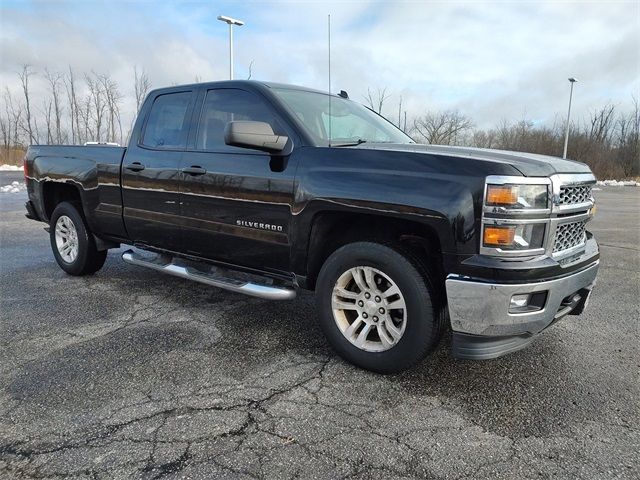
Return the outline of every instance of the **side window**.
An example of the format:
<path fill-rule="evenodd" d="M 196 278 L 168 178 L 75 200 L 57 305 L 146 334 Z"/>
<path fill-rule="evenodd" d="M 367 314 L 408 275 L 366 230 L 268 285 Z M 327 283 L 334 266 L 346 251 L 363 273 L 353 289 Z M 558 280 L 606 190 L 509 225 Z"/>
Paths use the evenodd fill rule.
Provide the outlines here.
<path fill-rule="evenodd" d="M 143 140 L 143 145 L 155 148 L 164 148 L 168 149 L 185 148 L 186 146 L 188 131 L 188 125 L 187 112 L 192 96 L 192 92 L 180 92 L 160 95 L 155 99 L 150 112 L 145 129 Z"/>
<path fill-rule="evenodd" d="M 235 121 L 258 121 L 270 123 L 275 133 L 282 133 L 282 129 L 279 125 L 274 114 L 261 98 L 250 92 L 238 89 L 215 89 L 207 92 L 199 123 L 196 146 L 200 150 L 210 150 L 231 149 L 235 148 L 226 145 L 224 141 L 224 130 L 228 122 Z"/>

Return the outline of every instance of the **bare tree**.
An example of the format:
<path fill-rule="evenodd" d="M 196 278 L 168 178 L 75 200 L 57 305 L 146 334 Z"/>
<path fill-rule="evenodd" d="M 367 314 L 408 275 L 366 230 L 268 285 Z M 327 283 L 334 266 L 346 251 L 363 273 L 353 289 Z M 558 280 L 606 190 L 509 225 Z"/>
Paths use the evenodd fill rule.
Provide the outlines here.
<path fill-rule="evenodd" d="M 10 128 L 10 124 L 7 116 L 2 116 L 0 119 L 0 133 L 2 136 L 2 143 L 4 150 L 8 149 L 10 145 L 10 141 L 11 133 L 9 129 Z"/>
<path fill-rule="evenodd" d="M 22 120 L 22 106 L 18 103 L 14 101 L 13 96 L 8 87 L 5 87 L 5 90 L 3 94 L 4 105 L 5 109 L 4 113 L 5 119 L 4 123 L 5 125 L 3 132 L 3 144 L 6 148 L 20 146 L 20 127 Z"/>
<path fill-rule="evenodd" d="M 80 131 L 79 127 L 81 114 L 80 113 L 80 108 L 77 97 L 77 91 L 74 73 L 70 65 L 69 67 L 68 74 L 65 76 L 64 81 L 67 94 L 67 99 L 69 107 L 69 111 L 71 134 L 71 140 L 73 144 L 82 143 L 80 136 Z"/>
<path fill-rule="evenodd" d="M 617 131 L 618 163 L 620 163 L 626 176 L 640 176 L 640 105 L 637 97 L 633 97 L 632 102 L 632 110 L 628 115 L 619 117 L 617 123 Z"/>
<path fill-rule="evenodd" d="M 4 114 L 0 119 L 0 133 L 2 136 L 2 144 L 4 149 L 8 149 L 10 145 L 11 135 L 9 116 Z"/>
<path fill-rule="evenodd" d="M 12 135 L 12 128 L 11 119 L 6 103 L 5 106 L 5 110 L 0 118 L 0 132 L 2 136 L 2 145 L 5 151 L 9 149 L 11 145 Z"/>
<path fill-rule="evenodd" d="M 43 101 L 43 107 L 42 111 L 43 111 L 46 129 L 46 144 L 50 145 L 51 144 L 55 143 L 54 140 L 52 114 L 52 107 L 53 101 L 49 99 Z"/>
<path fill-rule="evenodd" d="M 50 88 L 52 102 L 55 131 L 55 143 L 59 144 L 63 144 L 63 138 L 61 125 L 62 119 L 62 108 L 60 96 L 60 84 L 63 79 L 61 74 L 57 73 L 52 73 L 47 69 L 45 69 L 45 76 Z"/>
<path fill-rule="evenodd" d="M 89 92 L 86 104 L 86 121 L 88 133 L 91 133 L 91 139 L 100 142 L 102 139 L 102 135 L 104 118 L 107 107 L 106 97 L 100 77 L 93 72 L 92 75 L 85 75 L 85 81 Z M 90 139 L 86 136 L 85 141 Z"/>
<path fill-rule="evenodd" d="M 495 145 L 495 132 L 493 131 L 475 130 L 471 137 L 471 145 L 478 148 L 493 148 Z"/>
<path fill-rule="evenodd" d="M 4 110 L 2 113 L 2 117 L 0 117 L 0 132 L 2 136 L 2 144 L 4 149 L 6 150 L 10 147 L 11 143 L 12 136 L 11 123 L 11 116 L 8 107 L 7 95 L 10 95 L 7 87 L 6 92 L 3 96 L 4 104 Z"/>
<path fill-rule="evenodd" d="M 37 134 L 37 124 L 32 120 L 31 102 L 29 86 L 30 77 L 35 73 L 32 70 L 30 65 L 24 64 L 22 70 L 18 74 L 20 80 L 25 101 L 25 115 L 23 128 L 28 136 L 28 143 L 38 143 Z"/>
<path fill-rule="evenodd" d="M 421 139 L 430 144 L 450 145 L 459 143 L 463 134 L 466 134 L 473 126 L 473 122 L 468 118 L 462 114 L 456 111 L 446 111 L 442 112 L 430 112 L 414 120 L 414 132 L 418 134 Z"/>
<path fill-rule="evenodd" d="M 92 138 L 92 140 L 97 138 L 97 134 L 95 131 L 95 126 L 92 122 L 92 97 L 90 93 L 84 97 L 83 102 L 80 106 L 79 110 L 80 116 L 79 130 L 81 133 L 81 140 L 77 143 L 84 143 Z"/>
<path fill-rule="evenodd" d="M 378 88 L 376 92 L 372 92 L 370 88 L 367 89 L 367 94 L 364 98 L 367 105 L 373 110 L 379 114 L 382 114 L 382 110 L 385 102 L 390 96 L 390 94 L 387 94 L 387 86 L 382 89 Z"/>
<path fill-rule="evenodd" d="M 98 82 L 100 83 L 106 105 L 107 127 L 107 132 L 106 141 L 122 143 L 122 128 L 120 116 L 120 104 L 123 98 L 119 90 L 117 83 L 108 75 L 101 75 L 97 77 Z"/>
<path fill-rule="evenodd" d="M 615 107 L 609 104 L 596 111 L 592 112 L 589 119 L 590 125 L 589 138 L 597 144 L 609 146 L 613 131 L 615 119 L 614 116 Z"/>
<path fill-rule="evenodd" d="M 147 74 L 143 68 L 139 74 L 137 68 L 138 67 L 134 67 L 134 87 L 135 91 L 136 111 L 139 112 L 143 102 L 151 86 L 151 84 Z"/>

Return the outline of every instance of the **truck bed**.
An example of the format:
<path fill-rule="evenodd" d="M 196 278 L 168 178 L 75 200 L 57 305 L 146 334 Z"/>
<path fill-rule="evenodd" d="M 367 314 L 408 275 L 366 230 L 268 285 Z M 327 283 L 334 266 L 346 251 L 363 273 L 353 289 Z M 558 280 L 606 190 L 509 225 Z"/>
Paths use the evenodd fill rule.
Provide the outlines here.
<path fill-rule="evenodd" d="M 61 169 L 71 165 L 75 161 L 87 162 L 98 165 L 116 165 L 119 167 L 127 147 L 121 147 L 97 145 L 84 146 L 66 145 L 33 145 L 28 148 L 26 156 L 28 172 L 31 177 L 38 178 L 41 172 L 48 174 L 55 173 Z M 52 166 L 52 170 L 48 170 L 42 167 L 46 166 Z"/>
<path fill-rule="evenodd" d="M 43 221 L 48 221 L 49 209 L 44 200 L 44 188 L 64 188 L 64 184 L 70 184 L 79 195 L 85 215 L 91 226 L 94 233 L 99 234 L 103 233 L 113 236 L 126 236 L 122 218 L 122 198 L 120 190 L 120 173 L 121 163 L 126 151 L 126 147 L 102 146 L 33 145 L 28 148 L 26 156 L 26 183 L 36 216 Z"/>

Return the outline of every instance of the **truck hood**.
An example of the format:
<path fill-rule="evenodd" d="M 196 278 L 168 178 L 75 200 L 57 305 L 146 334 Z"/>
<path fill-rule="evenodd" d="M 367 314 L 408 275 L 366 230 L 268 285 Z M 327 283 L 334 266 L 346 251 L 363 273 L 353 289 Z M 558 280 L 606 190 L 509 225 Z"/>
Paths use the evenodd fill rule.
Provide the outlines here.
<path fill-rule="evenodd" d="M 493 162 L 511 165 L 525 176 L 548 176 L 558 173 L 592 173 L 586 164 L 580 162 L 542 155 L 529 153 L 477 148 L 414 144 L 364 143 L 350 148 L 401 151 L 429 155 L 462 157 L 485 162 Z"/>

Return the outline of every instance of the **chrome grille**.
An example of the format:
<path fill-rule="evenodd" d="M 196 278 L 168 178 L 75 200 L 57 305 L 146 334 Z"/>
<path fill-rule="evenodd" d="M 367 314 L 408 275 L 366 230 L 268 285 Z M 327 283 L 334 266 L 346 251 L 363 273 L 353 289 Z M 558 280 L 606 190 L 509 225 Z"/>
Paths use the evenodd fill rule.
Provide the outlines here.
<path fill-rule="evenodd" d="M 553 253 L 557 253 L 585 243 L 586 239 L 585 227 L 586 223 L 585 221 L 580 221 L 578 222 L 561 224 L 556 227 L 555 238 L 553 249 Z"/>
<path fill-rule="evenodd" d="M 566 185 L 560 187 L 559 204 L 562 205 L 567 205 L 578 204 L 587 202 L 591 199 L 592 189 L 592 185 Z"/>

